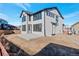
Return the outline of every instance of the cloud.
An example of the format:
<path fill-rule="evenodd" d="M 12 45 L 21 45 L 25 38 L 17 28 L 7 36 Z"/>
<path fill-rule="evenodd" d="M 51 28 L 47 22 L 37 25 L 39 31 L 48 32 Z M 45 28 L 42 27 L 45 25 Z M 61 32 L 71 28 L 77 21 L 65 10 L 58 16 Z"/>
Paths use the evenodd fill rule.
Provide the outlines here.
<path fill-rule="evenodd" d="M 79 11 L 74 12 L 69 14 L 64 15 L 64 20 L 65 24 L 70 25 L 74 24 L 74 23 L 79 21 Z"/>
<path fill-rule="evenodd" d="M 30 8 L 32 6 L 28 3 L 25 4 L 26 3 L 24 3 L 25 7 L 26 6 Z"/>
<path fill-rule="evenodd" d="M 9 19 L 9 16 L 5 15 L 7 14 L 0 13 L 0 18 L 7 20 Z"/>
<path fill-rule="evenodd" d="M 65 17 L 63 18 L 67 18 L 65 19 L 75 17 L 79 17 L 79 11 L 71 13 L 63 16 Z"/>
<path fill-rule="evenodd" d="M 30 4 L 26 3 L 27 4 L 23 3 L 17 3 L 16 5 L 24 9 L 25 10 L 29 9 L 31 6 Z"/>
<path fill-rule="evenodd" d="M 4 19 L 5 20 L 10 24 L 17 26 L 20 25 L 20 19 L 18 18 L 15 19 L 10 17 L 7 15 L 3 13 L 0 13 L 0 18 Z"/>

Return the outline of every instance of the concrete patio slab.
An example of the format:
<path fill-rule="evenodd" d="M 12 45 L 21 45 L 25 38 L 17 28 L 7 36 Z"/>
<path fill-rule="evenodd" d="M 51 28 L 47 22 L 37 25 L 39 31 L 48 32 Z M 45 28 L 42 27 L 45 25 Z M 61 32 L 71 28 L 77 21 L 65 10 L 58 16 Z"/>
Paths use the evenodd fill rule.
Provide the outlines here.
<path fill-rule="evenodd" d="M 27 40 L 34 39 L 41 37 L 42 37 L 42 35 L 32 34 L 28 33 L 30 34 L 21 34 L 17 36 L 19 37 Z"/>

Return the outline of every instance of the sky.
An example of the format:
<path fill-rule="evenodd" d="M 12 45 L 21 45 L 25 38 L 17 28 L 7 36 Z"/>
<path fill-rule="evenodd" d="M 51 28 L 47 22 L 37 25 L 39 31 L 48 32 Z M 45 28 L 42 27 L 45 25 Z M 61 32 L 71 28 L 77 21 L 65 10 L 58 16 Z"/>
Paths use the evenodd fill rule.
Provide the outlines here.
<path fill-rule="evenodd" d="M 71 25 L 79 21 L 79 3 L 0 3 L 0 18 L 5 19 L 7 22 L 8 20 L 8 23 L 13 25 L 18 26 L 21 24 L 21 20 L 20 15 L 22 10 L 30 11 L 31 12 L 35 12 L 45 8 L 53 7 L 57 7 L 64 18 L 64 24 L 67 25 Z"/>

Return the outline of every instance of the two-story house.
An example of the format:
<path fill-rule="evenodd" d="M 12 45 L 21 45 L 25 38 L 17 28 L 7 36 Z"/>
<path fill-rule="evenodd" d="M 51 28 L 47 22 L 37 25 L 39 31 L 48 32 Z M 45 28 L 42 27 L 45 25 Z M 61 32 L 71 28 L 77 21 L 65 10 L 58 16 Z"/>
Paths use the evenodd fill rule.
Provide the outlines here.
<path fill-rule="evenodd" d="M 79 36 L 79 22 L 77 22 L 71 26 L 72 35 L 73 34 L 78 34 Z"/>
<path fill-rule="evenodd" d="M 29 13 L 31 12 L 25 11 L 23 10 L 21 13 L 20 17 L 22 18 L 21 31 L 22 34 L 29 34 L 30 33 L 39 35 L 44 36 L 51 36 L 51 35 L 63 33 L 63 27 L 64 19 L 60 12 L 59 11 L 57 7 L 52 7 L 50 8 L 46 8 L 41 10 L 34 13 Z"/>

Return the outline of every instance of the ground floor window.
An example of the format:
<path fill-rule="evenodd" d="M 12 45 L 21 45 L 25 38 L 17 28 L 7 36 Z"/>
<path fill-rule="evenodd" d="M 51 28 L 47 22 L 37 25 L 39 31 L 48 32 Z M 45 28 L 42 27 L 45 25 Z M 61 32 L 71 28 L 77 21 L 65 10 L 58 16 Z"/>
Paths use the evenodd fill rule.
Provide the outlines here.
<path fill-rule="evenodd" d="M 33 31 L 37 31 L 41 32 L 42 30 L 42 24 L 41 23 L 39 24 L 34 24 L 33 27 Z"/>
<path fill-rule="evenodd" d="M 22 31 L 26 31 L 26 25 L 22 25 Z"/>

